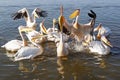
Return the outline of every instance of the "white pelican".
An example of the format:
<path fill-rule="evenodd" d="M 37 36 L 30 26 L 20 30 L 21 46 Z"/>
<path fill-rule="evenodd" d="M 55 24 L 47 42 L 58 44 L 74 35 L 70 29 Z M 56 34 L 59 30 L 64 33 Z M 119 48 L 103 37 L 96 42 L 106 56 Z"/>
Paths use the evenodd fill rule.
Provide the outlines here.
<path fill-rule="evenodd" d="M 46 11 L 43 11 L 38 8 L 35 8 L 32 13 L 32 17 L 30 17 L 30 16 L 27 9 L 25 8 L 24 8 L 20 10 L 13 15 L 13 19 L 16 20 L 16 19 L 25 18 L 26 24 L 26 26 L 20 26 L 18 27 L 19 33 L 22 39 L 24 45 L 25 44 L 25 40 L 22 34 L 22 32 L 30 32 L 36 29 L 36 16 L 37 18 L 42 17 L 46 17 L 47 15 Z"/>
<path fill-rule="evenodd" d="M 46 29 L 46 27 L 44 25 L 44 19 L 40 24 L 40 30 L 42 35 L 43 33 L 46 34 L 47 38 L 47 41 L 59 42 L 60 40 L 60 35 L 61 33 L 57 30 L 59 29 L 55 28 L 55 24 L 59 22 L 54 19 L 53 20 L 53 28 L 50 28 Z M 69 36 L 63 33 L 63 35 L 62 33 L 64 41 L 67 41 L 69 37 L 67 37 Z M 54 30 L 55 30 L 55 31 L 54 32 Z"/>
<path fill-rule="evenodd" d="M 65 44 L 63 40 L 63 29 L 64 17 L 63 18 L 62 13 L 61 11 L 59 19 L 59 23 L 61 31 L 60 37 L 60 41 L 57 46 L 57 57 L 63 57 L 68 55 L 69 53 L 68 48 Z"/>
<path fill-rule="evenodd" d="M 73 24 L 69 24 L 68 22 L 64 17 L 65 21 L 64 19 L 64 25 L 75 37 L 78 41 L 82 41 L 84 36 L 87 34 L 91 34 L 93 31 L 93 27 L 95 23 L 96 15 L 91 9 L 90 11 L 92 12 L 87 14 L 91 17 L 92 17 L 91 21 L 87 24 L 82 24 L 78 23 L 79 13 L 80 15 L 80 9 L 76 9 L 78 10 L 74 10 L 76 11 L 74 12 L 70 15 L 70 18 L 72 18 L 76 17 L 76 19 L 74 23 Z M 61 12 L 63 12 L 63 7 L 61 7 Z"/>
<path fill-rule="evenodd" d="M 14 55 L 14 59 L 16 61 L 24 60 L 24 59 L 34 59 L 36 56 L 38 56 L 38 55 L 42 55 L 43 52 L 44 50 L 44 48 L 40 44 L 34 43 L 34 45 L 26 46 L 25 44 L 23 47 L 22 47 L 17 51 L 17 53 Z M 34 46 L 34 45 L 36 45 Z M 27 45 L 28 45 L 28 44 Z M 35 47 L 36 46 L 36 47 Z"/>
<path fill-rule="evenodd" d="M 91 53 L 99 54 L 100 55 L 106 55 L 110 53 L 110 47 L 112 47 L 111 43 L 110 43 L 107 39 L 104 35 L 102 36 L 101 37 L 101 41 L 91 41 L 88 47 Z"/>
<path fill-rule="evenodd" d="M 14 56 L 14 60 L 17 61 L 23 60 L 26 59 L 33 59 L 37 56 L 41 55 L 43 52 L 44 51 L 42 46 L 40 44 L 38 49 L 38 47 L 31 47 L 25 46 L 18 50 L 18 51 Z"/>
<path fill-rule="evenodd" d="M 94 32 L 97 31 L 98 31 L 97 37 L 99 40 L 102 35 L 103 35 L 107 37 L 109 37 L 110 33 L 111 33 L 111 29 L 107 27 L 103 27 L 101 23 L 95 28 L 94 27 Z"/>
<path fill-rule="evenodd" d="M 8 51 L 15 52 L 19 50 L 23 45 L 22 46 L 22 41 L 20 40 L 15 39 L 15 40 L 8 41 L 7 43 L 0 47 L 7 49 L 6 50 Z"/>
<path fill-rule="evenodd" d="M 46 42 L 47 40 L 47 35 L 42 34 L 45 33 L 46 34 L 47 33 L 46 30 L 45 26 L 42 26 L 43 22 L 44 24 L 44 19 L 40 24 L 40 32 L 39 32 L 35 30 L 29 31 L 31 32 L 26 32 L 26 35 L 31 43 L 34 44 L 34 45 L 39 47 L 39 46 L 35 44 Z"/>
<path fill-rule="evenodd" d="M 58 30 L 59 29 L 55 28 L 56 23 L 57 25 L 57 21 L 54 17 L 53 22 L 53 27 L 52 28 L 48 28 L 47 31 L 48 34 L 54 32 L 58 32 Z"/>
<path fill-rule="evenodd" d="M 32 13 L 32 15 L 31 17 L 27 9 L 26 8 L 22 8 L 24 9 L 21 9 L 18 11 L 12 16 L 14 20 L 15 20 L 19 19 L 24 18 L 26 22 L 26 27 L 30 27 L 34 29 L 36 29 L 36 18 L 44 17 L 48 16 L 47 15 L 46 11 L 44 11 L 38 8 L 35 8 Z"/>

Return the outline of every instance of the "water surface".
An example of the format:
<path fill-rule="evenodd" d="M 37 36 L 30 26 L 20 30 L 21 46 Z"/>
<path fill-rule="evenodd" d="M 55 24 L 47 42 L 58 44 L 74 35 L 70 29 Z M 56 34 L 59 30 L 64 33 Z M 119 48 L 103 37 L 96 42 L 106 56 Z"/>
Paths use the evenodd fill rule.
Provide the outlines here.
<path fill-rule="evenodd" d="M 38 7 L 48 12 L 48 16 L 46 19 L 45 24 L 48 28 L 52 26 L 52 19 L 54 18 L 58 18 L 59 14 L 59 9 L 60 5 L 64 5 L 64 14 L 66 18 L 70 21 L 71 21 L 69 18 L 69 14 L 76 9 L 80 9 L 81 11 L 79 22 L 83 23 L 87 23 L 90 19 L 87 14 L 88 13 L 90 9 L 91 10 L 95 11 L 97 15 L 96 22 L 95 26 L 96 26 L 100 23 L 104 24 L 102 25 L 108 27 L 112 30 L 112 35 L 111 33 L 110 40 L 111 42 L 114 47 L 111 50 L 111 54 L 107 56 L 97 56 L 92 54 L 84 53 L 75 53 L 71 55 L 69 55 L 68 60 L 61 60 L 56 58 L 56 55 L 49 56 L 45 57 L 42 60 L 41 58 L 33 61 L 27 60 L 17 62 L 13 62 L 12 59 L 7 57 L 7 53 L 4 49 L 0 48 L 0 80 L 51 80 L 119 80 L 120 68 L 120 1 L 118 0 L 110 1 L 112 0 L 33 0 L 0 0 L 0 46 L 7 42 L 8 41 L 14 39 L 20 39 L 20 37 L 18 33 L 18 29 L 17 29 L 19 25 L 25 25 L 24 19 L 18 20 L 16 21 L 12 20 L 11 15 L 18 10 L 25 7 L 26 8 L 30 11 L 31 13 L 34 8 Z M 53 44 L 54 43 L 46 44 L 47 45 L 51 45 L 51 47 L 49 46 L 45 49 L 51 54 L 56 54 L 56 50 L 54 48 Z M 37 20 L 37 23 L 41 22 L 43 18 Z"/>

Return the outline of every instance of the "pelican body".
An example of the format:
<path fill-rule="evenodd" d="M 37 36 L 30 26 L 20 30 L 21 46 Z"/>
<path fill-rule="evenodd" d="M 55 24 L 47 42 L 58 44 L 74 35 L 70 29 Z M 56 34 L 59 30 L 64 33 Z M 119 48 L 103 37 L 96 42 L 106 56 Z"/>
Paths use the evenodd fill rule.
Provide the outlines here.
<path fill-rule="evenodd" d="M 60 40 L 59 43 L 55 44 L 57 45 L 57 57 L 61 57 L 66 56 L 69 54 L 68 49 L 68 47 L 65 43 L 63 39 L 63 36 L 61 32 L 60 36 Z"/>
<path fill-rule="evenodd" d="M 20 40 L 15 40 L 17 39 L 9 41 L 7 43 L 0 47 L 7 49 L 6 50 L 8 51 L 15 52 L 19 50 L 23 45 L 22 46 L 22 41 Z"/>
<path fill-rule="evenodd" d="M 20 49 L 18 51 L 14 56 L 14 60 L 17 61 L 23 60 L 26 59 L 33 59 L 37 56 L 42 54 L 43 53 L 43 49 L 42 48 L 32 47 L 24 46 L 26 47 L 23 47 Z"/>
<path fill-rule="evenodd" d="M 93 28 L 95 23 L 96 16 L 95 11 L 94 13 L 91 9 L 90 12 L 92 12 L 87 14 L 92 18 L 90 22 L 86 24 L 82 24 L 78 23 L 79 13 L 80 15 L 80 9 L 78 9 L 74 11 L 70 16 L 71 19 L 76 17 L 76 19 L 74 23 L 72 24 L 70 24 L 64 17 L 65 21 L 64 19 L 64 26 L 69 30 L 67 31 L 71 31 L 69 32 L 74 35 L 76 40 L 80 42 L 82 41 L 85 35 L 90 34 L 93 32 Z M 63 12 L 63 9 L 61 9 L 61 12 Z"/>
<path fill-rule="evenodd" d="M 110 47 L 107 46 L 107 45 L 100 41 L 92 41 L 89 46 L 90 52 L 102 55 L 106 55 L 110 53 Z"/>
<path fill-rule="evenodd" d="M 101 41 L 94 41 L 90 42 L 89 46 L 88 47 L 91 53 L 93 53 L 101 55 L 106 55 L 110 53 L 110 47 L 112 47 L 111 43 L 109 42 L 105 36 L 102 36 L 101 39 Z"/>

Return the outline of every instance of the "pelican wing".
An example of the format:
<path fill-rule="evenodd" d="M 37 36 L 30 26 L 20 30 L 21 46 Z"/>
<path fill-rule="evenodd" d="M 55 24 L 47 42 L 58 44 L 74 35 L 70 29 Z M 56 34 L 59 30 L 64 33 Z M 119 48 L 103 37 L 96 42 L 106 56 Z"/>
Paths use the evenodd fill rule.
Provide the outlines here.
<path fill-rule="evenodd" d="M 92 18 L 96 18 L 96 13 L 92 10 L 91 9 L 89 14 L 88 12 L 88 16 Z"/>
<path fill-rule="evenodd" d="M 19 19 L 23 17 L 22 14 L 23 13 L 17 13 L 19 12 L 15 13 L 12 15 L 13 19 L 14 20 L 15 20 Z"/>
<path fill-rule="evenodd" d="M 17 13 L 13 13 L 12 18 L 13 16 L 13 20 L 15 20 L 23 18 L 24 16 L 27 17 L 27 13 L 25 11 L 24 13 L 20 12 L 15 12 Z"/>
<path fill-rule="evenodd" d="M 41 11 L 38 7 L 35 12 L 36 12 L 39 17 L 47 17 L 47 13 L 48 14 L 46 11 L 42 10 Z"/>

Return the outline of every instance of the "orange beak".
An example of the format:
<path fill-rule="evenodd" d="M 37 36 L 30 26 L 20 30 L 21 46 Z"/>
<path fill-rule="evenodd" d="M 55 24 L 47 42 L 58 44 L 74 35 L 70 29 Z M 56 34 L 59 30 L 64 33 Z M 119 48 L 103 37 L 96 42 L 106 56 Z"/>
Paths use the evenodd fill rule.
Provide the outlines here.
<path fill-rule="evenodd" d="M 80 9 L 76 9 L 69 17 L 71 19 L 72 19 L 78 16 L 79 14 L 80 16 Z"/>
<path fill-rule="evenodd" d="M 44 22 L 45 20 L 42 21 L 41 29 L 43 33 L 47 34 L 47 30 L 45 26 L 44 27 Z"/>

